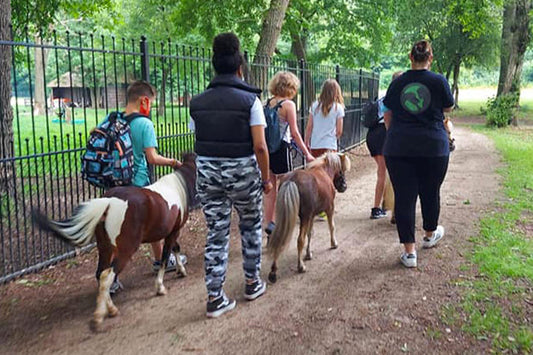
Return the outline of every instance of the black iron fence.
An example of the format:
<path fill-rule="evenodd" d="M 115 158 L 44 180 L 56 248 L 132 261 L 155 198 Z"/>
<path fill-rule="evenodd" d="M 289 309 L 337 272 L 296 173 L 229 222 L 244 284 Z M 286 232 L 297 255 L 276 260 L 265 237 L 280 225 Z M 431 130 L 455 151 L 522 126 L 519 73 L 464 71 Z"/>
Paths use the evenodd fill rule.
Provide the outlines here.
<path fill-rule="evenodd" d="M 158 138 L 159 150 L 162 155 L 179 158 L 183 152 L 193 150 L 194 137 L 188 128 L 189 113 L 188 108 L 191 97 L 203 91 L 214 74 L 210 61 L 211 51 L 207 49 L 175 44 L 170 41 L 155 43 L 146 39 L 130 40 L 89 35 L 52 33 L 47 39 L 0 41 L 0 51 L 8 51 L 11 55 L 11 98 L 12 116 L 6 112 L 0 119 L 3 128 L 0 133 L 0 139 L 4 147 L 0 153 L 0 284 L 18 276 L 34 271 L 76 254 L 72 248 L 34 227 L 31 220 L 31 210 L 37 208 L 56 220 L 68 217 L 75 206 L 85 200 L 99 196 L 103 192 L 85 183 L 80 174 L 80 157 L 90 130 L 105 118 L 108 112 L 121 109 L 125 104 L 125 91 L 128 84 L 137 79 L 149 80 L 158 90 L 158 98 L 152 109 L 152 117 Z M 346 108 L 344 132 L 340 141 L 342 149 L 349 149 L 362 142 L 366 133 L 359 119 L 362 103 L 377 96 L 380 78 L 374 73 L 276 58 L 256 57 L 245 53 L 249 66 L 245 73 L 246 79 L 263 89 L 263 100 L 268 96 L 267 81 L 279 70 L 293 71 L 301 79 L 301 89 L 295 100 L 299 113 L 300 126 L 303 134 L 308 109 L 319 93 L 324 80 L 334 78 L 339 82 L 343 91 Z M 155 176 L 166 173 L 168 168 L 156 168 Z"/>

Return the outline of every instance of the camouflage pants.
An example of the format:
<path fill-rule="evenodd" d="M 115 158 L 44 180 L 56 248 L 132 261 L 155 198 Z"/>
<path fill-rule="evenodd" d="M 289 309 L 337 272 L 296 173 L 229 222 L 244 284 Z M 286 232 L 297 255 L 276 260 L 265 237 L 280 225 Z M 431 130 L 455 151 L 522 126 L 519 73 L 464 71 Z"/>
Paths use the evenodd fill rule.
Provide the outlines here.
<path fill-rule="evenodd" d="M 244 275 L 246 279 L 258 279 L 260 271 L 262 247 L 262 190 L 260 172 L 255 158 L 214 160 L 202 159 L 200 156 L 197 160 L 197 188 L 208 229 L 205 251 L 205 280 L 209 297 L 217 297 L 221 294 L 224 283 L 228 261 L 231 213 L 233 205 L 239 214 Z"/>

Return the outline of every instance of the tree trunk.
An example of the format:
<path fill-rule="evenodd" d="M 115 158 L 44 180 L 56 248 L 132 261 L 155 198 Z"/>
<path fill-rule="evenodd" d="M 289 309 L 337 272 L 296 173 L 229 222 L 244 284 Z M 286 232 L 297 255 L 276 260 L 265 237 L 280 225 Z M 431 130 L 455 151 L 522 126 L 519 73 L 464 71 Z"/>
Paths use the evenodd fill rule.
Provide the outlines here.
<path fill-rule="evenodd" d="M 45 114 L 46 107 L 45 102 L 45 96 L 46 84 L 44 81 L 44 72 L 46 67 L 48 51 L 39 47 L 35 47 L 34 53 L 35 65 L 34 72 L 35 76 L 34 81 L 34 107 L 33 107 L 35 115 L 41 115 Z M 41 37 L 35 36 L 35 43 L 38 45 L 43 43 Z"/>
<path fill-rule="evenodd" d="M 265 88 L 268 81 L 268 68 L 278 40 L 289 2 L 289 0 L 271 0 L 269 9 L 263 20 L 263 23 L 259 41 L 255 53 L 252 69 L 251 82 L 252 84 L 261 88 Z"/>
<path fill-rule="evenodd" d="M 5 45 L 0 45 L 0 139 L 0 159 L 13 158 L 13 113 L 11 105 L 11 74 L 12 70 L 11 59 L 11 46 Z M 11 41 L 11 32 L 10 28 L 11 22 L 11 7 L 10 0 L 0 0 L 0 40 Z M 0 164 L 0 192 L 4 193 L 10 191 L 9 186 L 14 172 L 12 164 L 4 162 Z"/>
<path fill-rule="evenodd" d="M 315 94 L 316 96 L 314 85 L 310 71 L 306 70 L 303 74 L 303 81 L 301 84 L 302 92 L 305 96 L 304 101 L 304 107 L 301 108 L 305 113 L 316 98 Z M 307 63 L 306 55 L 306 51 L 307 39 L 299 33 L 291 31 L 291 49 L 292 53 L 296 56 L 299 62 L 302 60 Z"/>
<path fill-rule="evenodd" d="M 500 72 L 497 95 L 498 96 L 509 93 L 520 93 L 520 80 L 525 52 L 530 41 L 529 24 L 530 21 L 529 14 L 532 8 L 532 2 L 529 0 L 510 0 L 505 2 L 503 17 Z"/>
<path fill-rule="evenodd" d="M 459 87 L 458 82 L 459 78 L 461 61 L 459 60 L 454 63 L 453 70 L 453 77 L 452 92 L 454 96 L 455 106 L 456 109 L 459 108 L 458 100 L 459 96 Z"/>

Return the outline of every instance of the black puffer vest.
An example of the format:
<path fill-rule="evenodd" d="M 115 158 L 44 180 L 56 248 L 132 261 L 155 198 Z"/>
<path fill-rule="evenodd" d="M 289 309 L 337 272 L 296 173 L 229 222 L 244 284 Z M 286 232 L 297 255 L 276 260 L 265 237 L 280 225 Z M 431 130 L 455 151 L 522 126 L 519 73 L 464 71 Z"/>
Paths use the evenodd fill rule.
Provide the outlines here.
<path fill-rule="evenodd" d="M 199 156 L 237 158 L 253 155 L 253 146 L 250 128 L 250 109 L 261 90 L 249 85 L 235 75 L 231 74 L 216 76 L 203 93 L 196 96 L 190 102 L 190 115 L 194 121 L 196 138 L 195 151 Z"/>

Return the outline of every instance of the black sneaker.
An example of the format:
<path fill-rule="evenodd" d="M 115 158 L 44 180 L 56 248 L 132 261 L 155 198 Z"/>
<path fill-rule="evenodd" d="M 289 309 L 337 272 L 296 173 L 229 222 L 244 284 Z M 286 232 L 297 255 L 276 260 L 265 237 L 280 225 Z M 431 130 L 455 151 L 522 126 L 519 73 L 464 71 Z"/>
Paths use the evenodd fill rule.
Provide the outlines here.
<path fill-rule="evenodd" d="M 207 301 L 207 311 L 206 316 L 209 318 L 214 318 L 218 317 L 226 312 L 230 311 L 234 309 L 236 305 L 236 301 L 232 299 L 227 298 L 224 293 L 221 296 L 211 301 Z"/>
<path fill-rule="evenodd" d="M 370 219 L 378 219 L 386 217 L 386 212 L 382 210 L 382 209 L 378 207 L 375 207 L 371 209 L 371 214 Z"/>
<path fill-rule="evenodd" d="M 244 295 L 245 299 L 250 300 L 248 301 L 254 300 L 264 294 L 266 290 L 266 284 L 262 279 L 258 279 L 251 284 L 246 284 L 245 289 L 245 293 Z"/>

